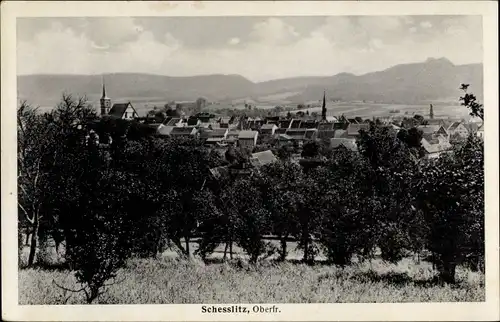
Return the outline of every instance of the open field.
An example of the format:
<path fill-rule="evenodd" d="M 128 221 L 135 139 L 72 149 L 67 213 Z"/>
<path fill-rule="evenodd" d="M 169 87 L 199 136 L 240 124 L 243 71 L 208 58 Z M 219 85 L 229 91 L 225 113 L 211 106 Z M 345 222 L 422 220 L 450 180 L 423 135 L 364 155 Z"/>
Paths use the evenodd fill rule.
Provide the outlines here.
<path fill-rule="evenodd" d="M 327 103 L 327 115 L 338 116 L 343 114 L 347 117 L 356 117 L 358 116 L 364 118 L 380 117 L 395 116 L 404 116 L 411 117 L 415 114 L 419 114 L 425 116 L 429 115 L 429 105 L 412 105 L 390 104 L 360 103 Z M 434 104 L 434 113 L 436 118 L 458 118 L 467 117 L 469 112 L 465 107 L 441 104 Z M 321 107 L 315 107 L 291 111 L 294 113 L 300 111 L 312 113 L 315 112 L 321 115 Z M 399 110 L 399 113 L 391 113 L 392 110 Z"/>
<path fill-rule="evenodd" d="M 458 267 L 457 272 L 457 285 L 439 286 L 431 281 L 435 273 L 431 264 L 424 261 L 417 263 L 408 257 L 397 264 L 389 264 L 378 259 L 354 264 L 344 269 L 319 263 L 313 266 L 298 264 L 290 260 L 284 263 L 276 263 L 272 261 L 264 261 L 253 267 L 237 260 L 223 262 L 215 260 L 213 264 L 206 264 L 194 257 L 189 261 L 178 258 L 168 251 L 155 259 L 130 259 L 125 267 L 119 271 L 116 284 L 110 286 L 97 303 L 104 304 L 158 304 L 181 303 L 347 303 L 392 302 L 433 302 L 484 301 L 484 275 Z M 73 273 L 63 268 L 43 269 L 19 269 L 19 301 L 20 305 L 33 304 L 84 304 L 83 294 L 66 292 L 54 285 L 53 280 L 58 284 L 71 289 L 79 289 Z M 291 258 L 296 258 L 301 255 L 294 252 L 290 243 Z M 235 248 L 236 258 L 241 255 L 240 250 Z M 221 257 L 220 250 L 214 257 Z"/>

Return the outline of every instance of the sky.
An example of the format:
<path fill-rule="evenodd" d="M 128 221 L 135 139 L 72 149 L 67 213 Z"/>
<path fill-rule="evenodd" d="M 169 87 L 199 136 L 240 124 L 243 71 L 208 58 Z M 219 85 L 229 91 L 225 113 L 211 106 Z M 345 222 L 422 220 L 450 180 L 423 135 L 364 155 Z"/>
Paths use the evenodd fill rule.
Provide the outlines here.
<path fill-rule="evenodd" d="M 358 74 L 381 70 L 398 64 L 424 61 L 428 58 L 446 58 L 455 64 L 481 63 L 483 58 L 481 16 L 376 16 L 216 17 L 147 17 L 17 18 L 17 71 L 19 75 L 34 74 L 94 74 L 128 72 L 148 73 L 173 76 L 185 76 L 209 74 L 239 74 L 255 82 L 288 77 L 332 75 L 342 72 Z"/>

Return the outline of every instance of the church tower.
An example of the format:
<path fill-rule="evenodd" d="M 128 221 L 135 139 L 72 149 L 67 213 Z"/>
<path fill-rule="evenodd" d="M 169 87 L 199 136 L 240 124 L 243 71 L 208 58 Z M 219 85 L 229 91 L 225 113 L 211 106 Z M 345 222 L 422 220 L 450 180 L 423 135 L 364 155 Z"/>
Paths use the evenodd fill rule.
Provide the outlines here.
<path fill-rule="evenodd" d="M 104 80 L 104 76 L 103 78 L 102 89 L 102 98 L 101 96 L 100 102 L 101 116 L 107 115 L 109 113 L 111 106 L 111 99 L 106 96 L 106 92 Z"/>

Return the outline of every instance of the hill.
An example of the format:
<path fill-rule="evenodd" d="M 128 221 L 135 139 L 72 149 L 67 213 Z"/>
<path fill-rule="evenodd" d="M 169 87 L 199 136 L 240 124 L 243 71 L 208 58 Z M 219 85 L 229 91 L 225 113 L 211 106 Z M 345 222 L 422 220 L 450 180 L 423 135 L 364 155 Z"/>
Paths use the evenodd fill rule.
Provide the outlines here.
<path fill-rule="evenodd" d="M 483 92 L 483 79 L 482 64 L 455 65 L 445 58 L 440 58 L 418 63 L 397 65 L 384 70 L 357 76 L 349 73 L 343 73 L 332 76 L 288 78 L 255 83 L 239 75 L 208 75 L 184 77 L 175 77 L 135 73 L 127 73 L 105 74 L 107 93 L 113 100 L 142 102 L 146 101 L 165 102 L 173 100 L 194 100 L 199 97 L 204 97 L 210 101 L 226 101 L 246 99 L 256 101 L 269 101 L 269 97 L 294 103 L 299 103 L 321 99 L 324 89 L 328 97 L 348 101 L 367 101 L 387 103 L 413 104 L 439 100 L 457 100 L 461 93 L 458 89 L 460 83 L 471 83 L 470 89 L 481 99 Z M 55 106 L 64 91 L 78 95 L 86 94 L 90 101 L 97 103 L 100 95 L 102 78 L 100 75 L 18 75 L 18 88 L 19 98 L 28 100 L 32 104 L 43 106 Z"/>

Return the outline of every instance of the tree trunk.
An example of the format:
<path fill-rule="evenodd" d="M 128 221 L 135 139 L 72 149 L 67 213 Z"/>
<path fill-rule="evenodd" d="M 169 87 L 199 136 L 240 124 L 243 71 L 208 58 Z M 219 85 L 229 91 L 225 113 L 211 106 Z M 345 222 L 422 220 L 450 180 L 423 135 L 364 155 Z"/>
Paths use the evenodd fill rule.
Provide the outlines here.
<path fill-rule="evenodd" d="M 230 259 L 233 259 L 233 244 L 232 237 L 231 235 L 229 243 L 229 247 Z"/>
<path fill-rule="evenodd" d="M 223 260 L 226 260 L 227 250 L 228 250 L 229 242 L 227 241 L 225 245 L 224 253 L 223 256 Z"/>
<path fill-rule="evenodd" d="M 38 230 L 38 218 L 35 218 L 35 222 L 33 228 L 31 236 L 30 249 L 30 251 L 28 259 L 28 267 L 29 267 L 33 266 L 35 258 L 37 246 Z"/>
<path fill-rule="evenodd" d="M 306 263 L 308 263 L 309 259 L 309 238 L 308 240 L 307 236 L 303 236 L 304 240 L 303 239 L 304 251 L 303 261 Z"/>
<path fill-rule="evenodd" d="M 188 258 L 191 256 L 190 249 L 190 239 L 187 235 L 185 238 L 186 250 L 186 254 Z"/>
<path fill-rule="evenodd" d="M 283 262 L 284 261 L 286 260 L 287 252 L 287 242 L 286 237 L 282 237 L 281 240 L 281 252 L 279 260 Z"/>
<path fill-rule="evenodd" d="M 21 267 L 22 263 L 22 259 L 23 245 L 24 247 L 23 243 L 24 237 L 22 231 L 18 229 L 18 267 Z"/>
<path fill-rule="evenodd" d="M 454 284 L 455 282 L 456 263 L 452 261 L 448 260 L 445 259 L 438 266 L 439 272 L 439 279 L 440 281 L 445 283 Z"/>

